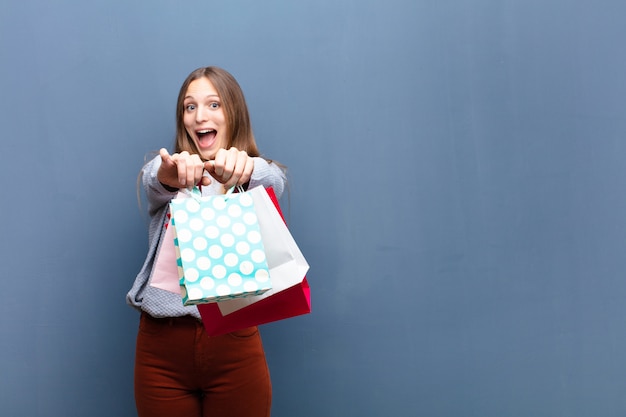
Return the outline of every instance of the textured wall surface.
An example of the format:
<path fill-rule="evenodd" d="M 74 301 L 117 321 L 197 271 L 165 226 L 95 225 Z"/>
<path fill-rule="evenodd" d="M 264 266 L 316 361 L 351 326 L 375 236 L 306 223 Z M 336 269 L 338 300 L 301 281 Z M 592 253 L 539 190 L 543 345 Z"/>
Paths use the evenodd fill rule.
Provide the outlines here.
<path fill-rule="evenodd" d="M 220 65 L 235 74 L 245 91 L 261 151 L 290 167 L 290 193 L 282 201 L 292 231 L 310 264 L 314 314 L 262 327 L 274 382 L 274 417 L 424 416 L 429 417 L 626 416 L 626 257 L 622 254 L 626 240 L 626 117 L 626 55 L 620 41 L 626 37 L 626 3 L 620 1 L 454 0 L 150 1 L 6 0 L 0 4 L 0 177 L 3 183 L 0 278 L 0 415 L 13 417 L 135 416 L 131 378 L 138 313 L 125 305 L 124 297 L 141 265 L 147 247 L 146 217 L 137 204 L 136 177 L 147 153 L 173 143 L 175 99 L 184 77 L 197 66 Z"/>

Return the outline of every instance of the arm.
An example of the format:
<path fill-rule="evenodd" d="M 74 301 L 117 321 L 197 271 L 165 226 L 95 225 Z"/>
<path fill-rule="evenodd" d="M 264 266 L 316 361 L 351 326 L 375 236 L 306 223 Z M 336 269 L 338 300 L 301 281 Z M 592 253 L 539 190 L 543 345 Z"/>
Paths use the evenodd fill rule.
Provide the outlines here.
<path fill-rule="evenodd" d="M 254 157 L 254 169 L 251 176 L 249 186 L 250 189 L 260 185 L 266 187 L 272 187 L 275 193 L 277 198 L 280 198 L 284 190 L 286 183 L 286 175 L 283 168 L 276 164 L 259 157 Z"/>
<path fill-rule="evenodd" d="M 162 207 L 170 201 L 176 195 L 178 190 L 174 188 L 166 188 L 166 186 L 159 181 L 157 174 L 162 161 L 160 156 L 156 156 L 143 167 L 142 172 L 142 182 L 145 190 L 148 203 L 148 211 L 151 217 Z"/>
<path fill-rule="evenodd" d="M 223 150 L 222 158 L 204 163 L 195 155 L 190 155 L 186 152 L 179 154 L 169 155 L 165 149 L 161 150 L 159 155 L 146 164 L 142 171 L 142 179 L 148 202 L 148 209 L 151 216 L 171 200 L 177 193 L 179 188 L 189 184 L 194 184 L 201 180 L 203 185 L 207 185 L 212 181 L 207 177 L 202 177 L 204 168 L 228 188 L 227 182 L 238 183 L 249 182 L 250 189 L 259 185 L 273 188 L 278 199 L 282 196 L 286 183 L 286 176 L 283 168 L 260 157 L 250 157 L 244 152 L 232 148 L 228 151 Z M 220 175 L 215 174 L 217 169 Z"/>

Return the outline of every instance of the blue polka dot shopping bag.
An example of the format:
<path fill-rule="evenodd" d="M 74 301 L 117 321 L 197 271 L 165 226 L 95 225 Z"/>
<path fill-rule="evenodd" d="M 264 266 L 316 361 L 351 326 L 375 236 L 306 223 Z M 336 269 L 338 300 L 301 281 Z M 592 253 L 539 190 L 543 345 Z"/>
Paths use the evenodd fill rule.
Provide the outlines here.
<path fill-rule="evenodd" d="M 253 199 L 248 192 L 233 193 L 231 188 L 227 194 L 202 197 L 198 188 L 190 190 L 191 198 L 175 198 L 170 203 L 171 223 L 174 235 L 180 288 L 184 305 L 193 305 L 223 301 L 263 294 L 272 288 L 265 251 Z"/>

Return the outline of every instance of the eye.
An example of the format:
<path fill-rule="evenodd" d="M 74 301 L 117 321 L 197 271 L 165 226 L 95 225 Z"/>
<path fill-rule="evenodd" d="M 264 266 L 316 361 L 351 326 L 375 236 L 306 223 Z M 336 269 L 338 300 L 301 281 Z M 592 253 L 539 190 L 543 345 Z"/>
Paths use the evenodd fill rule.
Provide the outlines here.
<path fill-rule="evenodd" d="M 211 102 L 209 105 L 210 108 L 213 109 L 218 109 L 220 106 L 221 105 L 217 102 Z"/>
<path fill-rule="evenodd" d="M 185 110 L 189 112 L 192 111 L 193 111 L 197 108 L 196 107 L 194 104 L 189 104 L 185 106 Z"/>

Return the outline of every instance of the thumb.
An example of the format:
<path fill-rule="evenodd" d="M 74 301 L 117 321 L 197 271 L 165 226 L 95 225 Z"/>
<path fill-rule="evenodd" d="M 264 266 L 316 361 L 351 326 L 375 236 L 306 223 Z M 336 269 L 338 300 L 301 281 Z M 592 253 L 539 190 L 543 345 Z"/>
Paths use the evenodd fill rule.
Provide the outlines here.
<path fill-rule="evenodd" d="M 177 167 L 172 157 L 165 148 L 161 148 L 159 152 L 162 162 L 158 169 L 157 175 L 157 179 L 163 184 L 165 184 L 171 187 L 178 187 L 176 171 Z"/>
<path fill-rule="evenodd" d="M 214 160 L 210 160 L 205 162 L 204 163 L 204 169 L 212 175 L 215 173 L 215 162 Z"/>
<path fill-rule="evenodd" d="M 172 163 L 172 159 L 170 155 L 167 150 L 168 149 L 162 148 L 161 148 L 159 152 L 161 158 L 163 163 L 171 165 Z"/>

